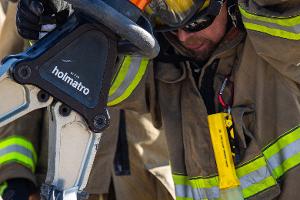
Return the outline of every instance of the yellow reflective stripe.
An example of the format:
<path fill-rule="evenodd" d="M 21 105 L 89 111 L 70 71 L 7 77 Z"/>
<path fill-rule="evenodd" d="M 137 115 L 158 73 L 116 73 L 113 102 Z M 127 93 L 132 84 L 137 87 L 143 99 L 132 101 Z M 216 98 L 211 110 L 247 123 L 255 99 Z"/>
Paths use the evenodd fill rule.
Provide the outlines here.
<path fill-rule="evenodd" d="M 271 17 L 273 18 L 268 17 L 260 16 L 252 14 L 248 12 L 243 8 L 240 6 L 239 8 L 241 13 L 243 17 L 245 17 L 249 19 L 261 21 L 265 22 L 279 24 L 277 25 L 284 26 L 295 26 L 300 24 L 300 16 L 290 17 Z"/>
<path fill-rule="evenodd" d="M 275 175 L 279 178 L 280 177 L 286 172 L 290 169 L 298 165 L 299 165 L 300 161 L 300 152 L 296 154 L 290 158 L 286 160 L 279 166 L 274 169 L 273 170 L 273 174 Z"/>
<path fill-rule="evenodd" d="M 269 177 L 265 179 L 246 188 L 242 189 L 242 191 L 244 198 L 248 198 L 260 192 L 277 184 L 276 180 L 272 177 Z"/>
<path fill-rule="evenodd" d="M 208 177 L 188 177 L 183 175 L 179 175 L 173 174 L 173 180 L 175 184 L 180 185 L 189 185 L 193 187 L 194 188 L 206 188 L 218 186 L 219 182 L 218 176 Z M 237 168 L 237 173 L 238 177 L 242 177 L 252 172 L 257 170 L 262 167 L 267 165 L 265 159 L 262 157 L 258 157 L 258 158 L 244 165 Z"/>
<path fill-rule="evenodd" d="M 276 180 L 272 175 L 270 171 L 267 166 L 265 166 L 249 174 L 242 177 L 240 177 L 241 186 L 243 195 L 245 197 L 249 197 L 254 195 L 271 187 L 277 184 Z"/>
<path fill-rule="evenodd" d="M 273 144 L 269 145 L 268 146 L 263 152 L 264 156 L 268 159 L 275 154 L 277 154 L 280 150 L 297 140 L 300 139 L 300 131 L 299 127 L 297 127 L 289 131 L 282 136 L 278 139 Z"/>
<path fill-rule="evenodd" d="M 263 151 L 263 155 L 258 156 L 254 159 L 242 165 L 237 167 L 236 171 L 241 184 L 242 192 L 245 199 L 255 195 L 260 192 L 277 185 L 276 179 L 279 178 L 292 168 L 300 164 L 300 126 L 298 126 L 280 136 L 275 142 L 267 146 Z M 173 175 L 175 184 L 176 194 L 180 196 L 180 199 L 191 199 L 192 196 L 195 199 L 199 199 L 199 197 L 208 197 L 217 196 L 219 192 L 218 189 L 218 176 L 210 177 L 189 177 L 181 175 Z"/>
<path fill-rule="evenodd" d="M 182 197 L 177 197 L 176 195 L 176 200 L 194 200 L 194 198 Z M 205 198 L 204 200 L 206 200 Z"/>
<path fill-rule="evenodd" d="M 237 168 L 237 174 L 240 180 L 243 194 L 244 197 L 247 198 L 256 194 L 272 186 L 276 185 L 276 180 L 272 177 L 271 173 L 264 173 L 264 170 L 268 170 L 267 169 L 267 164 L 264 157 L 260 156 L 251 161 L 244 165 Z M 176 186 L 181 185 L 186 185 L 186 191 L 196 189 L 203 189 L 204 195 L 206 191 L 214 192 L 217 192 L 215 187 L 218 187 L 219 183 L 218 176 L 210 177 L 189 177 L 181 175 L 173 175 L 173 179 L 175 184 L 175 187 L 177 190 L 181 188 Z M 181 191 L 175 191 L 178 193 L 184 193 Z M 259 177 L 256 176 L 258 173 Z M 189 192 L 185 195 L 190 194 Z M 263 171 L 261 172 L 262 168 Z"/>
<path fill-rule="evenodd" d="M 2 196 L 4 192 L 8 185 L 7 186 L 7 182 L 2 182 L 4 183 L 0 184 L 0 198 Z"/>
<path fill-rule="evenodd" d="M 117 89 L 118 89 L 124 80 L 128 71 L 130 67 L 131 61 L 131 56 L 125 56 L 125 57 L 118 73 L 115 80 L 114 79 L 113 84 L 110 88 L 109 92 L 109 96 L 110 96 L 115 93 Z"/>
<path fill-rule="evenodd" d="M 271 28 L 269 28 L 265 26 L 255 24 L 244 22 L 244 26 L 248 29 L 251 30 L 265 33 L 270 35 L 287 39 L 295 40 L 299 40 L 300 38 L 300 33 L 297 33 L 299 34 L 289 32 L 282 30 Z"/>
<path fill-rule="evenodd" d="M 219 185 L 219 180 L 218 176 L 213 176 L 215 177 L 203 178 L 195 178 L 190 180 L 191 184 L 192 187 L 195 188 L 206 188 L 215 187 Z"/>
<path fill-rule="evenodd" d="M 237 173 L 241 183 L 242 192 L 244 197 L 247 198 L 267 189 L 277 184 L 275 179 L 268 170 L 266 162 L 263 156 L 260 156 L 238 168 Z M 173 179 L 175 184 L 176 195 L 180 195 L 180 199 L 191 199 L 191 194 L 196 200 L 200 196 L 214 195 L 214 197 L 220 193 L 218 187 L 219 183 L 218 176 L 210 177 L 189 177 L 181 175 L 173 175 Z"/>
<path fill-rule="evenodd" d="M 277 178 L 279 178 L 290 169 L 294 167 L 300 163 L 300 127 L 298 126 L 289 131 L 279 138 L 272 144 L 267 147 L 263 152 L 264 156 L 267 158 L 270 169 L 272 169 L 273 176 Z"/>
<path fill-rule="evenodd" d="M 146 71 L 149 60 L 145 58 L 143 58 L 141 62 L 140 66 L 137 73 L 134 78 L 130 84 L 123 93 L 123 94 L 118 97 L 115 99 L 107 103 L 109 104 L 106 105 L 111 106 L 115 105 L 121 102 L 130 96 L 131 94 L 137 86 L 138 84 L 141 80 Z"/>
<path fill-rule="evenodd" d="M 176 185 L 188 185 L 193 187 L 194 188 L 208 188 L 218 186 L 219 180 L 217 176 L 209 177 L 193 177 L 189 179 L 187 176 L 179 175 L 174 175 L 173 173 L 173 180 Z"/>
<path fill-rule="evenodd" d="M 0 157 L 0 164 L 4 164 L 12 162 L 16 162 L 26 166 L 30 168 L 34 173 L 35 169 L 35 164 L 32 159 L 18 152 L 13 152 L 6 154 Z"/>
<path fill-rule="evenodd" d="M 1 140 L 0 141 L 0 165 L 1 165 L 12 162 L 16 162 L 30 168 L 34 173 L 35 170 L 35 165 L 37 161 L 37 155 L 34 149 L 34 147 L 30 142 L 23 138 L 19 136 L 11 136 L 11 137 Z"/>
<path fill-rule="evenodd" d="M 189 180 L 187 176 L 182 175 L 172 174 L 173 180 L 174 183 L 178 185 L 187 185 L 189 184 Z"/>
<path fill-rule="evenodd" d="M 218 186 L 214 186 L 212 188 L 210 184 L 209 187 L 202 187 L 198 185 L 197 186 L 197 181 L 196 181 L 194 186 L 189 185 L 192 184 L 190 179 L 190 181 L 186 183 L 188 184 L 175 184 L 175 188 L 176 196 L 179 197 L 187 198 L 202 199 L 215 199 L 219 198 L 219 190 Z"/>
<path fill-rule="evenodd" d="M 37 161 L 37 155 L 33 145 L 32 144 L 32 143 L 21 137 L 17 136 L 12 136 L 3 140 L 0 140 L 0 150 L 13 145 L 18 145 L 24 147 L 24 148 L 29 150 L 32 154 L 34 159 L 35 164 Z"/>
<path fill-rule="evenodd" d="M 262 167 L 267 165 L 265 159 L 262 157 L 258 157 L 257 159 L 253 160 L 252 161 L 237 168 L 236 171 L 238 177 L 242 177 Z"/>
<path fill-rule="evenodd" d="M 300 16 L 290 17 L 286 18 L 282 17 L 271 17 L 259 16 L 248 12 L 240 6 L 240 11 L 242 15 L 244 24 L 247 29 L 264 33 L 274 36 L 293 40 L 300 40 Z"/>

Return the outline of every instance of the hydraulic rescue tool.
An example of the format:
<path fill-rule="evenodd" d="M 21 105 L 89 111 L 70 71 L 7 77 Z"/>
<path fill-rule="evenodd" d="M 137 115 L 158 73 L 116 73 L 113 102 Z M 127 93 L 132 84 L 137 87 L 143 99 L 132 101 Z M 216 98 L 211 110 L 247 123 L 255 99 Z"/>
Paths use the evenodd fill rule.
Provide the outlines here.
<path fill-rule="evenodd" d="M 155 57 L 159 51 L 159 46 L 152 34 L 151 25 L 143 14 L 143 7 L 147 4 L 147 0 L 85 0 L 66 0 L 73 5 L 75 11 L 65 24 L 55 29 L 23 53 L 6 57 L 2 62 L 0 69 L 0 127 L 34 110 L 47 107 L 49 115 L 49 147 L 48 170 L 45 183 L 41 189 L 42 198 L 48 200 L 67 200 L 86 199 L 87 195 L 84 191 L 102 132 L 109 124 L 109 116 L 106 108 L 108 93 L 118 58 L 125 54 L 131 54 L 135 53 L 150 58 Z"/>

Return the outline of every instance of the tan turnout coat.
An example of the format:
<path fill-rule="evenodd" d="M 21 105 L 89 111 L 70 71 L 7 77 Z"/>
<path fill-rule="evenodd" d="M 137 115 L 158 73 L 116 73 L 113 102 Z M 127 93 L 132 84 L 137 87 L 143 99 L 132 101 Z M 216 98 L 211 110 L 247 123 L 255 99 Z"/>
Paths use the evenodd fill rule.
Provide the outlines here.
<path fill-rule="evenodd" d="M 299 198 L 300 174 L 299 160 L 300 114 L 300 92 L 299 88 L 300 78 L 300 39 L 297 27 L 300 23 L 297 17 L 300 12 L 300 3 L 296 1 L 272 0 L 240 0 L 239 6 L 247 32 L 232 29 L 224 38 L 207 63 L 203 67 L 196 83 L 192 73 L 191 62 L 169 63 L 158 60 L 149 63 L 147 73 L 130 97 L 118 106 L 125 108 L 151 113 L 156 126 L 162 126 L 166 134 L 177 198 L 182 199 L 214 199 L 219 197 L 217 170 L 207 122 L 207 110 L 199 90 L 206 75 L 206 70 L 210 68 L 215 60 L 220 60 L 213 81 L 214 97 L 213 101 L 217 112 L 222 112 L 217 96 L 225 77 L 230 76 L 230 82 L 225 89 L 224 97 L 225 101 L 233 97 L 232 114 L 236 133 L 239 138 L 242 159 L 236 170 L 241 183 L 241 188 L 244 198 L 261 200 L 266 199 L 292 200 Z M 182 48 L 171 35 L 166 34 L 167 38 L 180 53 Z M 230 91 L 233 86 L 234 94 Z"/>

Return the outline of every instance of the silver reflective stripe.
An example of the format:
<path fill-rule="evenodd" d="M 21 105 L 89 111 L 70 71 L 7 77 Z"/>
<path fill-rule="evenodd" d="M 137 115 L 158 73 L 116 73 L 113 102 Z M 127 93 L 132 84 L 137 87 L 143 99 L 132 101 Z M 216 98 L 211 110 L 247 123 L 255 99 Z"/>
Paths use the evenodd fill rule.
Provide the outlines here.
<path fill-rule="evenodd" d="M 243 17 L 243 22 L 246 22 L 255 24 L 267 27 L 268 28 L 276 29 L 278 30 L 282 30 L 293 33 L 297 34 L 300 33 L 300 23 L 299 25 L 291 26 L 282 26 L 275 23 L 266 22 L 252 19 L 248 19 L 245 17 Z"/>
<path fill-rule="evenodd" d="M 17 145 L 10 145 L 3 149 L 0 149 L 0 157 L 5 155 L 6 154 L 14 152 L 18 152 L 23 155 L 28 157 L 34 161 L 35 160 L 33 155 L 31 151 L 28 149 L 27 149 L 24 147 Z"/>
<path fill-rule="evenodd" d="M 181 185 L 175 185 L 176 198 L 177 197 L 182 197 L 189 198 L 193 198 L 193 195 L 191 186 Z"/>
<path fill-rule="evenodd" d="M 281 17 L 279 16 L 262 16 L 258 15 L 255 13 L 251 13 L 246 9 L 248 8 L 243 8 L 241 5 L 239 6 L 240 12 L 243 18 L 243 22 L 246 29 L 259 32 L 268 34 L 276 37 L 288 39 L 293 40 L 300 40 L 300 17 L 298 16 Z"/>
<path fill-rule="evenodd" d="M 243 189 L 253 185 L 260 182 L 261 181 L 271 176 L 272 176 L 269 170 L 266 166 L 262 167 L 261 168 L 239 178 L 241 184 L 241 188 Z"/>
<path fill-rule="evenodd" d="M 108 102 L 110 102 L 122 95 L 125 91 L 130 85 L 134 79 L 139 70 L 139 68 L 143 59 L 143 57 L 137 56 L 132 56 L 131 59 L 131 61 L 129 69 L 124 80 L 118 89 L 108 98 Z"/>
<path fill-rule="evenodd" d="M 198 195 L 199 193 L 200 199 L 212 199 L 219 198 L 220 194 L 219 189 L 218 187 L 213 187 L 209 188 L 194 188 L 193 190 L 195 193 L 196 191 Z"/>
<path fill-rule="evenodd" d="M 195 200 L 208 199 L 215 199 L 220 198 L 220 192 L 218 187 L 217 186 L 213 186 L 210 188 L 193 188 L 192 186 L 186 185 L 175 185 L 176 195 L 178 197 L 186 198 L 190 198 Z M 269 169 L 268 170 L 267 166 L 264 166 L 250 173 L 240 177 L 239 178 L 241 185 L 241 189 L 246 189 L 251 186 L 258 184 L 259 187 L 260 182 L 272 176 Z M 267 188 L 262 188 L 265 189 Z"/>
<path fill-rule="evenodd" d="M 219 198 L 219 189 L 218 187 L 206 188 L 193 188 L 190 186 L 180 185 L 176 185 L 175 187 L 176 195 L 177 197 L 190 198 L 194 199 L 195 200 L 208 199 L 212 199 Z"/>
<path fill-rule="evenodd" d="M 263 152 L 263 154 L 251 161 L 237 168 L 237 174 L 239 178 L 244 198 L 249 198 L 277 184 L 276 180 L 286 173 L 290 169 L 300 164 L 300 138 L 300 128 L 296 127 L 278 138 L 275 143 L 269 145 Z M 177 184 L 176 187 L 176 193 L 180 200 L 190 199 L 194 199 L 194 200 L 219 198 L 219 190 L 216 186 L 218 184 L 218 177 L 203 178 L 182 176 L 178 175 L 173 175 Z"/>
<path fill-rule="evenodd" d="M 300 139 L 297 140 L 291 143 L 285 147 L 283 148 L 277 153 L 272 156 L 268 159 L 268 162 L 272 170 L 273 170 L 278 167 L 286 160 L 290 158 L 296 154 L 300 152 Z M 276 143 L 275 144 L 276 146 Z"/>

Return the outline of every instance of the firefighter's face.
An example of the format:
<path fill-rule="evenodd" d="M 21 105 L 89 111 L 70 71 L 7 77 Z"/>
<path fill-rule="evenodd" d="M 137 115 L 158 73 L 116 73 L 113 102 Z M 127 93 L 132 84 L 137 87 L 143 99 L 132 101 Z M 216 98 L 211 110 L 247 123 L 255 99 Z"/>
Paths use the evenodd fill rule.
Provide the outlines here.
<path fill-rule="evenodd" d="M 176 33 L 179 40 L 182 44 L 184 46 L 188 49 L 191 50 L 195 57 L 200 60 L 207 60 L 210 56 L 212 52 L 216 47 L 226 33 L 227 19 L 227 9 L 225 5 L 224 5 L 220 11 L 220 13 L 215 19 L 213 23 L 208 27 L 207 28 L 197 32 L 190 33 L 185 31 L 181 29 L 179 29 Z"/>

